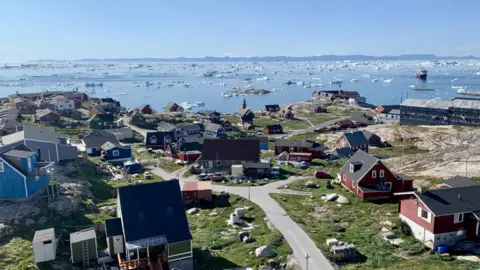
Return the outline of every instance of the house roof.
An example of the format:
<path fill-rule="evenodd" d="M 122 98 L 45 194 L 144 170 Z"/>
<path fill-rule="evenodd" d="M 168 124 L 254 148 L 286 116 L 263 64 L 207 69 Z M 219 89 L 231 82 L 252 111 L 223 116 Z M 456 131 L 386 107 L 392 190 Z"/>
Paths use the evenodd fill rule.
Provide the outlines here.
<path fill-rule="evenodd" d="M 437 216 L 466 212 L 475 212 L 480 210 L 480 201 L 478 198 L 478 194 L 480 194 L 480 185 L 473 185 L 475 186 L 470 186 L 436 189 L 428 190 L 422 193 L 418 192 L 413 193 Z"/>
<path fill-rule="evenodd" d="M 363 177 L 376 163 L 381 161 L 373 156 L 359 149 L 349 160 L 349 161 L 344 164 L 340 170 L 341 172 L 345 174 L 352 179 L 352 181 L 356 182 L 362 179 Z M 350 172 L 350 164 L 358 165 L 360 168 L 354 172 Z"/>
<path fill-rule="evenodd" d="M 142 104 L 139 106 L 139 110 L 142 110 L 146 108 L 150 108 L 150 105 L 146 104 Z"/>
<path fill-rule="evenodd" d="M 459 176 L 455 176 L 451 178 L 450 178 L 443 183 L 447 185 L 450 187 L 458 187 L 475 186 L 480 184 L 466 177 Z"/>
<path fill-rule="evenodd" d="M 220 125 L 212 123 L 208 123 L 205 128 L 206 131 L 217 132 L 218 130 L 219 129 L 224 128 Z"/>
<path fill-rule="evenodd" d="M 179 139 L 180 140 L 181 140 L 185 143 L 197 143 L 201 144 L 203 141 L 203 137 L 197 136 L 199 135 L 189 135 L 191 136 L 186 136 Z"/>
<path fill-rule="evenodd" d="M 47 115 L 51 113 L 53 113 L 57 115 L 58 115 L 60 114 L 56 112 L 49 109 L 42 109 L 40 110 L 36 110 L 36 114 L 38 118 L 40 118 Z"/>
<path fill-rule="evenodd" d="M 3 154 L 3 155 L 12 157 L 21 158 L 27 158 L 33 155 L 35 155 L 35 153 L 31 151 L 26 151 L 14 149 L 13 149 L 9 151 Z"/>
<path fill-rule="evenodd" d="M 224 160 L 247 161 L 251 161 L 256 162 L 260 160 L 260 146 L 257 140 L 247 140 L 225 139 L 205 139 L 203 145 L 202 160 Z"/>
<path fill-rule="evenodd" d="M 363 145 L 368 144 L 368 142 L 364 135 L 362 131 L 351 131 L 349 132 L 344 132 L 343 137 L 344 135 L 346 139 L 349 143 L 351 147 L 357 147 Z"/>
<path fill-rule="evenodd" d="M 185 211 L 183 199 L 178 180 L 171 180 L 162 182 L 138 185 L 132 185 L 118 188 L 118 194 L 120 202 L 124 235 L 127 242 L 160 236 L 165 236 L 169 243 L 173 243 L 190 240 L 192 239 Z"/>
<path fill-rule="evenodd" d="M 177 126 L 173 124 L 167 122 L 163 122 L 161 123 L 157 126 L 157 130 L 161 131 L 165 131 L 169 132 L 172 131 L 177 128 Z"/>
<path fill-rule="evenodd" d="M 165 110 L 170 111 L 176 111 L 180 109 L 178 108 L 182 107 L 178 105 L 178 104 L 174 102 L 170 102 L 165 106 Z"/>
<path fill-rule="evenodd" d="M 111 218 L 113 219 L 109 219 L 105 220 L 106 237 L 117 236 L 119 235 L 123 235 L 122 225 L 121 222 L 121 218 Z"/>
<path fill-rule="evenodd" d="M 280 106 L 277 104 L 273 104 L 271 105 L 265 105 L 265 109 L 268 110 L 280 110 Z"/>
<path fill-rule="evenodd" d="M 269 162 L 247 162 L 243 164 L 243 167 L 247 169 L 249 168 L 254 169 L 270 169 L 271 165 L 271 163 Z"/>
<path fill-rule="evenodd" d="M 243 109 L 245 108 L 240 108 L 236 110 L 236 114 L 242 117 L 246 115 L 251 114 L 253 115 L 253 118 L 255 116 L 253 112 L 249 109 L 247 108 Z"/>
<path fill-rule="evenodd" d="M 387 114 L 391 113 L 392 110 L 400 110 L 400 105 L 381 105 L 377 107 L 379 107 L 381 106 L 384 109 L 380 113 Z"/>
<path fill-rule="evenodd" d="M 29 139 L 43 141 L 58 143 L 58 136 L 53 128 L 44 127 L 32 125 L 24 125 L 23 127 L 24 137 L 25 139 Z"/>
<path fill-rule="evenodd" d="M 433 99 L 414 99 L 410 98 L 405 100 L 401 103 L 401 106 L 417 107 L 428 108 L 442 109 L 446 110 L 448 109 L 450 105 L 450 101 L 446 101 Z"/>
<path fill-rule="evenodd" d="M 352 152 L 350 148 L 349 147 L 345 147 L 343 148 L 339 148 L 335 149 L 335 151 L 336 155 L 340 158 L 350 157 L 352 154 Z"/>
<path fill-rule="evenodd" d="M 96 237 L 96 233 L 94 228 L 91 228 L 87 229 L 76 232 L 70 234 L 70 243 L 76 243 L 81 242 L 86 240 L 95 239 Z"/>
<path fill-rule="evenodd" d="M 269 130 L 271 130 L 275 129 L 275 130 L 279 129 L 283 130 L 283 127 L 279 124 L 271 124 L 273 125 L 268 125 L 264 126 Z"/>
<path fill-rule="evenodd" d="M 369 125 L 374 124 L 375 124 L 374 117 L 364 112 L 356 112 L 351 115 L 351 118 L 353 121 Z"/>
<path fill-rule="evenodd" d="M 113 114 L 105 113 L 100 113 L 102 114 L 97 114 L 92 116 L 88 121 L 89 122 L 90 122 L 94 119 L 98 117 L 102 122 L 113 122 L 114 120 L 114 116 Z"/>
<path fill-rule="evenodd" d="M 367 141 L 371 139 L 370 138 L 373 136 L 377 136 L 377 137 L 379 136 L 374 133 L 367 130 L 363 130 L 362 132 L 366 140 L 367 138 Z"/>
<path fill-rule="evenodd" d="M 264 136 L 249 136 L 247 137 L 240 137 L 237 139 L 252 140 L 258 140 L 260 144 L 264 144 L 267 143 L 268 145 L 268 137 Z"/>
<path fill-rule="evenodd" d="M 201 110 L 197 112 L 199 114 L 206 117 L 219 117 L 220 115 L 220 113 L 216 111 L 208 110 Z"/>
<path fill-rule="evenodd" d="M 203 126 L 202 124 L 196 123 L 192 123 L 194 124 L 182 125 L 178 126 L 179 129 L 186 130 L 198 130 L 198 129 L 202 130 Z"/>
<path fill-rule="evenodd" d="M 315 144 L 315 141 L 306 139 L 301 140 L 283 139 L 276 139 L 275 142 L 275 146 L 284 147 L 296 147 L 309 148 L 313 148 Z"/>
<path fill-rule="evenodd" d="M 120 146 L 118 145 L 117 145 L 108 141 L 104 143 L 101 147 L 102 149 L 106 151 L 107 150 L 109 150 Z"/>
<path fill-rule="evenodd" d="M 114 134 L 105 131 L 99 130 L 95 130 L 93 131 L 92 131 L 83 138 L 83 141 L 87 148 L 100 148 L 107 142 L 109 142 L 115 145 L 120 145 L 119 141 L 118 140 Z"/>
<path fill-rule="evenodd" d="M 55 238 L 54 228 L 48 228 L 50 229 L 38 230 L 40 231 L 35 231 L 34 237 L 32 242 L 34 243 L 37 242 L 42 242 L 50 240 L 54 240 Z"/>

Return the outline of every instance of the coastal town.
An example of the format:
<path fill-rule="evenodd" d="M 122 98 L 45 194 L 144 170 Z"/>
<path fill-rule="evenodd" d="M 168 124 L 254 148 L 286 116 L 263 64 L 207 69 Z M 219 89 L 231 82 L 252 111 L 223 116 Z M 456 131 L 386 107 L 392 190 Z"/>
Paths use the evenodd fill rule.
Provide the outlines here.
<path fill-rule="evenodd" d="M 0 99 L 0 269 L 314 269 L 472 269 L 480 267 L 479 225 L 480 221 L 480 164 L 479 134 L 480 118 L 480 99 L 457 97 L 449 101 L 407 98 L 399 104 L 369 104 L 357 91 L 339 90 L 314 90 L 309 100 L 287 104 L 266 104 L 262 110 L 249 109 L 249 94 L 243 95 L 234 114 L 205 109 L 193 112 L 172 101 L 160 109 L 153 103 L 127 109 L 112 97 L 101 98 L 76 90 L 18 93 Z"/>

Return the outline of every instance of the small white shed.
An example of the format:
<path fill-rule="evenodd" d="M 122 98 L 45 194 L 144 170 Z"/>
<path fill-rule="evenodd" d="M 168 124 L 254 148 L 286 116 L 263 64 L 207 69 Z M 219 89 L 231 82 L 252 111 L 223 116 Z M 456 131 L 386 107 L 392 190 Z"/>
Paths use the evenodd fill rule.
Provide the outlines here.
<path fill-rule="evenodd" d="M 36 231 L 32 243 L 34 254 L 35 263 L 39 263 L 44 262 L 55 260 L 56 256 L 56 252 L 57 244 L 56 242 L 54 228 L 50 228 L 44 230 Z"/>
<path fill-rule="evenodd" d="M 244 172 L 243 167 L 243 165 L 232 165 L 231 168 L 231 175 L 234 176 L 242 176 L 244 175 L 243 170 Z"/>

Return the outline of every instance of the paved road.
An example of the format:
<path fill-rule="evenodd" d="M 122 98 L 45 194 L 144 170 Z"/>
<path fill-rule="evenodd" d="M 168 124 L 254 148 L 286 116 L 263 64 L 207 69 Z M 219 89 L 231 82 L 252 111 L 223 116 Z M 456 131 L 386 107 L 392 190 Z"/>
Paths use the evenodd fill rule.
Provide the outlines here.
<path fill-rule="evenodd" d="M 270 193 L 285 193 L 303 195 L 308 195 L 308 193 L 289 191 L 282 191 L 276 188 L 306 177 L 291 177 L 287 180 L 274 182 L 263 186 L 253 187 L 241 187 L 214 185 L 213 189 L 217 192 L 223 191 L 244 197 L 250 200 L 262 208 L 268 218 L 272 223 L 282 234 L 291 247 L 296 259 L 303 269 L 307 269 L 305 254 L 309 254 L 308 270 L 327 270 L 334 269 L 330 263 L 325 257 L 315 244 L 303 230 L 300 226 L 295 223 L 286 213 L 276 201 L 269 196 Z M 156 174 L 165 179 L 178 178 L 182 189 L 183 183 L 187 181 L 196 181 L 195 176 L 186 178 L 182 177 L 183 173 L 187 168 L 174 172 L 169 172 L 157 167 L 151 167 L 151 172 Z"/>
<path fill-rule="evenodd" d="M 321 123 L 321 124 L 314 125 L 311 127 L 304 129 L 295 131 L 287 135 L 286 138 L 289 138 L 295 135 L 296 135 L 315 132 L 313 131 L 316 129 L 317 129 L 329 126 L 329 125 L 333 125 L 335 122 L 346 119 L 350 119 L 350 116 L 344 116 L 346 117 L 341 117 Z"/>
<path fill-rule="evenodd" d="M 123 121 L 124 125 L 130 128 L 138 133 L 139 133 L 143 136 L 146 137 L 146 133 L 150 131 L 157 131 L 155 130 L 151 130 L 138 127 L 129 123 L 130 119 L 129 117 L 125 117 L 121 118 Z"/>

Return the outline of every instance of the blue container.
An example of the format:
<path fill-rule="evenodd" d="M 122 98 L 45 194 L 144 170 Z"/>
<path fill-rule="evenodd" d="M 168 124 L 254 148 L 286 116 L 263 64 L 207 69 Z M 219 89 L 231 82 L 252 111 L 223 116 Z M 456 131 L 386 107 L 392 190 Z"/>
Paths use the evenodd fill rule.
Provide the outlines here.
<path fill-rule="evenodd" d="M 436 251 L 441 254 L 446 253 L 448 253 L 448 249 L 449 249 L 447 245 L 439 245 L 438 247 L 437 245 Z"/>

